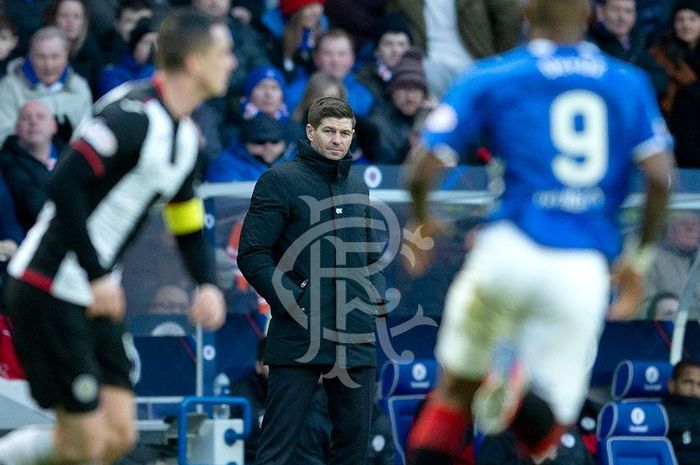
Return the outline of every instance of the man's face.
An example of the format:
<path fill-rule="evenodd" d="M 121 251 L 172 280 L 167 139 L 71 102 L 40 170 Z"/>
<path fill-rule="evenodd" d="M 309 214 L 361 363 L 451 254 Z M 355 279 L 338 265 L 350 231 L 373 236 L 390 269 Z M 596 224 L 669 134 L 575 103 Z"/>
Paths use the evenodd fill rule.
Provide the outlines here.
<path fill-rule="evenodd" d="M 134 10 L 130 9 L 124 9 L 117 21 L 115 28 L 121 37 L 125 42 L 129 41 L 130 34 L 137 24 L 140 19 L 152 17 L 152 11 L 149 9 Z"/>
<path fill-rule="evenodd" d="M 354 133 L 352 118 L 323 118 L 315 129 L 308 123 L 306 127 L 306 133 L 312 147 L 320 154 L 326 158 L 333 160 L 340 160 L 346 156 L 350 147 Z"/>
<path fill-rule="evenodd" d="M 29 58 L 39 80 L 46 85 L 50 85 L 56 82 L 60 77 L 68 63 L 68 53 L 64 42 L 59 37 L 55 37 L 35 42 L 30 51 Z"/>
<path fill-rule="evenodd" d="M 406 87 L 397 87 L 391 94 L 391 98 L 394 105 L 402 114 L 409 117 L 415 115 L 417 111 L 421 108 L 425 100 L 425 92 L 421 87 L 408 86 Z"/>
<path fill-rule="evenodd" d="M 231 0 L 193 0 L 193 5 L 199 9 L 215 17 L 227 17 L 231 9 Z"/>
<path fill-rule="evenodd" d="M 315 60 L 317 65 L 320 70 L 324 71 L 340 80 L 344 79 L 350 71 L 354 63 L 354 55 L 351 42 L 345 37 L 325 37 L 315 55 Z"/>
<path fill-rule="evenodd" d="M 30 101 L 23 106 L 19 113 L 15 129 L 16 134 L 22 143 L 31 147 L 38 147 L 50 143 L 57 130 L 56 122 L 51 112 L 43 103 L 36 101 Z"/>
<path fill-rule="evenodd" d="M 609 31 L 617 37 L 623 37 L 629 34 L 636 22 L 636 11 L 635 0 L 607 0 L 604 4 L 598 6 L 598 19 L 603 22 Z"/>
<path fill-rule="evenodd" d="M 197 55 L 196 65 L 191 72 L 199 78 L 201 88 L 206 98 L 223 95 L 227 90 L 231 72 L 239 65 L 232 51 L 233 43 L 229 29 L 225 26 L 220 24 L 215 24 L 212 28 L 210 33 L 213 39 L 208 49 Z"/>
<path fill-rule="evenodd" d="M 678 379 L 671 379 L 669 382 L 669 390 L 672 394 L 696 398 L 700 398 L 700 368 L 690 366 L 684 369 L 679 376 Z"/>
<path fill-rule="evenodd" d="M 376 54 L 379 59 L 390 68 L 393 68 L 398 63 L 405 52 L 410 46 L 409 38 L 404 32 L 386 32 L 381 38 L 377 46 Z"/>
<path fill-rule="evenodd" d="M 251 93 L 251 102 L 263 112 L 272 115 L 280 108 L 283 103 L 283 92 L 277 80 L 269 78 L 265 78 L 260 81 L 253 89 Z"/>

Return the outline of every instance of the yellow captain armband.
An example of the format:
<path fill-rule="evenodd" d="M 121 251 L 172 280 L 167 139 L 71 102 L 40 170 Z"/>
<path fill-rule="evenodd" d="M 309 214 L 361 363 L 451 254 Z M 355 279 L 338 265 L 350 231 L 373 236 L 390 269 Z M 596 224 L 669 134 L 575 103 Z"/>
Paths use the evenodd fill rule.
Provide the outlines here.
<path fill-rule="evenodd" d="M 163 212 L 164 219 L 167 227 L 174 235 L 183 235 L 195 232 L 201 230 L 204 226 L 205 216 L 203 203 L 201 199 L 196 197 L 186 201 L 167 204 Z"/>

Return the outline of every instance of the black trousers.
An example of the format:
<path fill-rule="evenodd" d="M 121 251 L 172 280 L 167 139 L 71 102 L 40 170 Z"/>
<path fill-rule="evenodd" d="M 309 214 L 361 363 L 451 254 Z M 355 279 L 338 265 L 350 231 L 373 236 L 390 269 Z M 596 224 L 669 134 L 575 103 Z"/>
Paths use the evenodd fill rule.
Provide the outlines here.
<path fill-rule="evenodd" d="M 265 411 L 256 459 L 256 465 L 285 465 L 292 455 L 320 375 L 328 371 L 331 367 L 323 366 L 270 366 L 269 383 Z M 329 465 L 363 465 L 367 451 L 375 386 L 375 368 L 354 368 L 348 370 L 351 377 L 361 387 L 349 388 L 336 378 L 322 380 L 328 399 L 329 414 L 332 423 L 330 460 Z"/>

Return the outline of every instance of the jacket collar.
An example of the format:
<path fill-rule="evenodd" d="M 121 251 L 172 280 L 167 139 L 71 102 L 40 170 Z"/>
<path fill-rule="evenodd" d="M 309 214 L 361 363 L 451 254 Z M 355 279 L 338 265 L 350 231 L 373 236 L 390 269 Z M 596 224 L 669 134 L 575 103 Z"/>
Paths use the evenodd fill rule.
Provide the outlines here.
<path fill-rule="evenodd" d="M 300 139 L 298 145 L 299 149 L 298 158 L 309 165 L 318 172 L 323 175 L 328 177 L 333 180 L 345 179 L 349 172 L 352 162 L 351 156 L 347 155 L 342 160 L 332 160 L 325 157 L 312 148 L 307 140 Z"/>

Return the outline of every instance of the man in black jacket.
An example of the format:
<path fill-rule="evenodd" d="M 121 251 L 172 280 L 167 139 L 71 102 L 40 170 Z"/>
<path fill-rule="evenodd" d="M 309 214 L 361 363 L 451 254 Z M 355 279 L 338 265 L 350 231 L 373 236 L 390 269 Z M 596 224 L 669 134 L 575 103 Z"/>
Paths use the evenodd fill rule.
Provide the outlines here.
<path fill-rule="evenodd" d="M 677 461 L 679 465 L 700 465 L 700 363 L 686 358 L 675 365 L 671 378 L 668 383 L 670 396 L 663 401 L 668 415 L 669 423 L 669 430 L 667 435 L 672 444 Z"/>
<path fill-rule="evenodd" d="M 244 276 L 270 305 L 272 316 L 267 337 L 264 358 L 270 368 L 268 394 L 256 463 L 260 465 L 284 465 L 291 455 L 319 377 L 324 374 L 323 384 L 329 399 L 329 414 L 334 427 L 330 453 L 330 464 L 364 464 L 368 442 L 376 361 L 374 318 L 383 308 L 384 281 L 380 261 L 381 247 L 374 238 L 368 190 L 362 179 L 349 175 L 351 160 L 348 155 L 354 132 L 355 118 L 349 106 L 338 98 L 323 98 L 314 103 L 309 110 L 306 131 L 308 141 L 300 141 L 298 155 L 294 160 L 271 168 L 257 182 L 241 234 L 238 263 Z"/>

